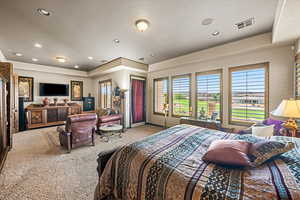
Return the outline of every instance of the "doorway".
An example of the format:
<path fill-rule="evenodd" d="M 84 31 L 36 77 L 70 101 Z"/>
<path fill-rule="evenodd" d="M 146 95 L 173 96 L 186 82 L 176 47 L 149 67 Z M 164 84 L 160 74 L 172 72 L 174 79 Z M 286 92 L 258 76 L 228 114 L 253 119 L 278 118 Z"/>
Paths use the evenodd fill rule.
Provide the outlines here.
<path fill-rule="evenodd" d="M 145 91 L 146 87 L 146 78 L 144 77 L 136 76 L 132 76 L 130 77 L 131 87 L 131 112 L 130 123 L 130 127 L 136 127 L 134 126 L 144 125 L 146 121 L 146 95 Z"/>

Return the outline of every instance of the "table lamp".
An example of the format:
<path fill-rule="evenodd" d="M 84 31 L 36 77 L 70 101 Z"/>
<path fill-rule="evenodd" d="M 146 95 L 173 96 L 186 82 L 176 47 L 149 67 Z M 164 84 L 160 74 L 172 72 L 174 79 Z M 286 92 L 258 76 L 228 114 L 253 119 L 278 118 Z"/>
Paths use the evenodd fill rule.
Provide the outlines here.
<path fill-rule="evenodd" d="M 289 118 L 288 119 L 283 125 L 284 127 L 292 130 L 294 136 L 296 133 L 297 128 L 298 128 L 296 123 L 294 119 L 296 118 L 300 118 L 300 101 L 298 100 L 290 99 L 288 100 L 282 100 L 282 101 L 278 107 L 273 111 L 270 113 L 274 116 L 279 117 Z"/>

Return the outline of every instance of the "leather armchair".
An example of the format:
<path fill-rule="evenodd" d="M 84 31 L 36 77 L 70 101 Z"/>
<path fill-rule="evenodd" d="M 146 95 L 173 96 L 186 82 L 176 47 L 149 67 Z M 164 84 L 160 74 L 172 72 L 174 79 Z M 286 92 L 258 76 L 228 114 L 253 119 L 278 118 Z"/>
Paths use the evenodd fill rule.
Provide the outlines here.
<path fill-rule="evenodd" d="M 92 143 L 93 147 L 95 145 L 94 141 L 94 137 L 97 121 L 97 115 L 94 113 L 90 113 L 86 114 L 81 114 L 68 116 L 66 123 L 65 130 L 60 127 L 56 128 L 59 133 L 59 138 L 61 146 L 63 146 L 67 148 L 69 153 L 71 152 L 71 149 L 80 146 L 87 144 Z"/>

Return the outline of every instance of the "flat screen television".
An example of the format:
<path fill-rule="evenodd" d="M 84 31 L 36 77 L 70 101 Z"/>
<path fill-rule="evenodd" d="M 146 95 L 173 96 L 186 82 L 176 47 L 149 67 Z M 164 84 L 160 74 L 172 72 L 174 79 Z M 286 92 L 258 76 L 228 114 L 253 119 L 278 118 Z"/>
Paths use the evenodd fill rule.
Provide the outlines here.
<path fill-rule="evenodd" d="M 69 96 L 69 85 L 65 84 L 60 84 L 44 83 L 40 83 L 39 87 L 40 89 L 40 96 Z"/>

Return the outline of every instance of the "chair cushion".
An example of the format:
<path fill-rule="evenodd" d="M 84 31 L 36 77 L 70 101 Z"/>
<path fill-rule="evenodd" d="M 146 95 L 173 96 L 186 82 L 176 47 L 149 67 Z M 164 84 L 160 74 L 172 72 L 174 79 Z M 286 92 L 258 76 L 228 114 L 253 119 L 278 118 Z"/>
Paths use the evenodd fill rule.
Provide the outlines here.
<path fill-rule="evenodd" d="M 282 154 L 293 149 L 294 147 L 294 143 L 291 142 L 285 143 L 280 142 L 276 141 L 266 140 L 262 140 L 264 141 L 255 142 L 257 143 L 252 144 L 249 150 L 249 155 L 250 159 L 256 167 L 262 164 L 270 159 Z"/>
<path fill-rule="evenodd" d="M 120 114 L 115 114 L 113 115 L 109 115 L 100 117 L 99 120 L 100 123 L 105 123 L 107 122 L 120 120 L 122 117 L 122 115 Z"/>
<path fill-rule="evenodd" d="M 239 167 L 252 166 L 251 162 L 248 156 L 247 156 L 249 149 L 250 148 L 252 144 L 249 142 L 244 141 L 240 140 L 216 140 L 211 143 L 207 151 L 203 157 L 202 156 L 202 160 L 228 166 L 237 166 Z"/>

